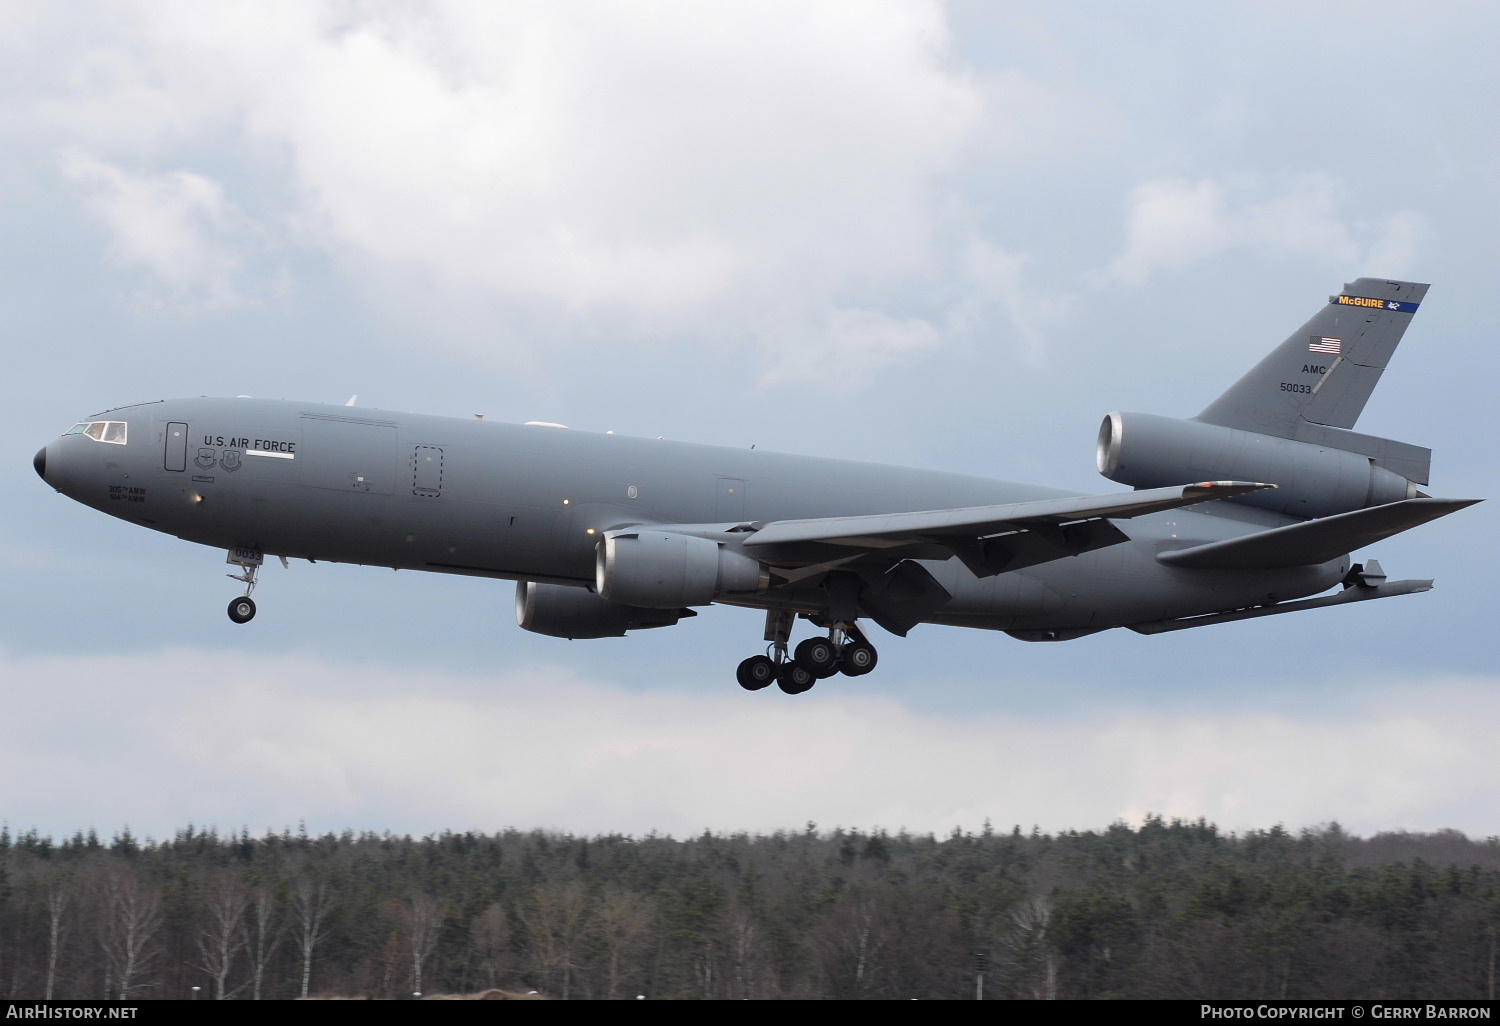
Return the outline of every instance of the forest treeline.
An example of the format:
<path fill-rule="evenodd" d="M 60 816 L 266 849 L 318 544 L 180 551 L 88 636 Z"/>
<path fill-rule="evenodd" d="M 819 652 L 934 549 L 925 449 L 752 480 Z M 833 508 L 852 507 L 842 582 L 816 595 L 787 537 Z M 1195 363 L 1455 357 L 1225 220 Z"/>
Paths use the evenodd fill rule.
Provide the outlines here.
<path fill-rule="evenodd" d="M 81 833 L 67 840 L 0 831 L 0 986 L 9 998 L 289 998 L 306 994 L 387 997 L 500 988 L 564 998 L 1150 998 L 1494 998 L 1500 913 L 1500 838 L 1476 841 L 1455 832 L 1354 837 L 1334 827 L 1294 834 L 1278 829 L 1230 836 L 1205 823 L 1149 819 L 1139 828 L 1118 824 L 1100 832 L 955 832 L 946 837 L 846 830 L 669 837 L 580 837 L 537 831 L 429 836 L 181 833 L 161 842 Z"/>

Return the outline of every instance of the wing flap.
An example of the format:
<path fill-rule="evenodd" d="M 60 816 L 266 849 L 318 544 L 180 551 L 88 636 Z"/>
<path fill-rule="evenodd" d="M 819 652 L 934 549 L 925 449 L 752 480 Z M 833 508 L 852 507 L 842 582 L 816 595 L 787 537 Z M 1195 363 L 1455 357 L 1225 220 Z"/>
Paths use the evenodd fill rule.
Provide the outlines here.
<path fill-rule="evenodd" d="M 1481 501 L 1428 498 L 1415 498 L 1341 514 L 1232 539 L 1159 553 L 1159 562 L 1176 567 L 1223 569 L 1269 569 L 1318 564 L 1334 559 L 1357 549 L 1421 525 Z"/>

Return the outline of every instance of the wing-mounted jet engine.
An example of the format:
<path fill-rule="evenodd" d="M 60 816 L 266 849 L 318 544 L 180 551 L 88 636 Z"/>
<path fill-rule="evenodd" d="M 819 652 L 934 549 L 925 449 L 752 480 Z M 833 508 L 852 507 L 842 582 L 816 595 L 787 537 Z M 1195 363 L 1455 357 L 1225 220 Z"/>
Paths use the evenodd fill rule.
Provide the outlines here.
<path fill-rule="evenodd" d="M 714 540 L 659 527 L 641 527 L 607 531 L 597 548 L 595 586 L 598 595 L 610 601 L 651 608 L 670 608 L 706 604 L 736 594 L 750 594 L 766 590 L 770 583 L 769 569 L 756 559 Z"/>
<path fill-rule="evenodd" d="M 654 608 L 628 605 L 610 600 L 586 589 L 523 580 L 516 586 L 516 616 L 519 626 L 534 633 L 573 640 L 624 636 L 629 631 L 674 626 L 683 618 L 697 616 L 691 608 Z"/>
<path fill-rule="evenodd" d="M 864 629 L 870 622 L 900 637 L 924 622 L 1000 631 L 1026 641 L 1066 641 L 1120 626 L 1147 634 L 1426 591 L 1431 581 L 1390 581 L 1375 560 L 1352 563 L 1353 551 L 1471 504 L 1427 496 L 1431 451 L 1351 430 L 1428 288 L 1417 283 L 1360 278 L 1194 418 L 1112 412 L 1101 427 L 1096 458 L 1102 475 L 1134 490 L 1095 495 L 947 473 L 567 430 L 558 424 L 424 416 L 342 405 L 233 398 L 162 401 L 118 408 L 86 418 L 35 455 L 34 467 L 47 484 L 83 504 L 133 523 L 225 550 L 245 591 L 230 603 L 229 618 L 244 625 L 257 615 L 251 595 L 266 555 L 477 576 L 517 582 L 516 617 L 523 629 L 558 638 L 605 638 L 676 624 L 710 603 L 743 606 L 764 613 L 766 649 L 739 664 L 740 685 L 798 693 L 835 674 L 867 675 L 879 658 Z M 790 638 L 799 618 L 819 631 L 793 646 Z"/>

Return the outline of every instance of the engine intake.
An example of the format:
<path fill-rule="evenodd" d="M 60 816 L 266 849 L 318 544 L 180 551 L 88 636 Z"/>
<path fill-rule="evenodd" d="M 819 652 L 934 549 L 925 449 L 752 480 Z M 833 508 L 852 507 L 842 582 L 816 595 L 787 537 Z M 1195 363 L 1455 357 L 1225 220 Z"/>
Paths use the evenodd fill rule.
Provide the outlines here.
<path fill-rule="evenodd" d="M 523 581 L 517 583 L 516 600 L 517 621 L 522 628 L 535 633 L 569 639 L 590 639 L 623 636 L 627 631 L 676 625 L 681 617 L 696 615 L 689 609 L 672 610 L 634 607 L 604 599 L 584 588 Z"/>
<path fill-rule="evenodd" d="M 1418 494 L 1416 483 L 1374 463 L 1369 456 L 1336 448 L 1204 423 L 1146 414 L 1114 412 L 1105 417 L 1099 432 L 1096 457 L 1099 471 L 1106 478 L 1139 488 L 1163 487 L 1201 480 L 1239 480 L 1275 483 L 1280 488 L 1238 496 L 1232 501 L 1303 518 L 1321 517 L 1412 498 Z"/>
<path fill-rule="evenodd" d="M 674 608 L 706 604 L 726 595 L 764 590 L 770 583 L 768 571 L 757 561 L 709 539 L 661 530 L 634 528 L 608 533 L 597 548 L 596 585 L 599 596 L 629 605 L 656 608 Z"/>

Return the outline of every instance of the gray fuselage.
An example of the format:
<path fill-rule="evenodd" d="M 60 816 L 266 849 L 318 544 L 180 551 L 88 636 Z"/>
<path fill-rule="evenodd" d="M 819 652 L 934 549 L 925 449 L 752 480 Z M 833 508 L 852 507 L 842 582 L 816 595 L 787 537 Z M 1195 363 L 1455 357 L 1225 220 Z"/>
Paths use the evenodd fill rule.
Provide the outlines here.
<path fill-rule="evenodd" d="M 217 548 L 241 547 L 289 557 L 582 586 L 594 584 L 596 546 L 603 531 L 631 524 L 731 524 L 980 506 L 1065 496 L 1068 491 L 951 473 L 579 431 L 288 401 L 201 398 L 141 404 L 94 416 L 128 424 L 125 445 L 68 434 L 45 448 L 45 481 L 78 502 L 131 522 Z M 1293 522 L 1290 518 L 1220 502 L 1117 522 L 1129 542 L 982 579 L 956 560 L 922 562 L 954 598 L 927 622 L 1015 631 L 1081 631 L 1226 610 L 1308 596 L 1334 586 L 1350 568 L 1347 557 L 1312 567 L 1251 571 L 1192 570 L 1161 565 L 1157 552 L 1226 539 Z M 815 595 L 782 585 L 735 603 L 816 613 Z"/>

